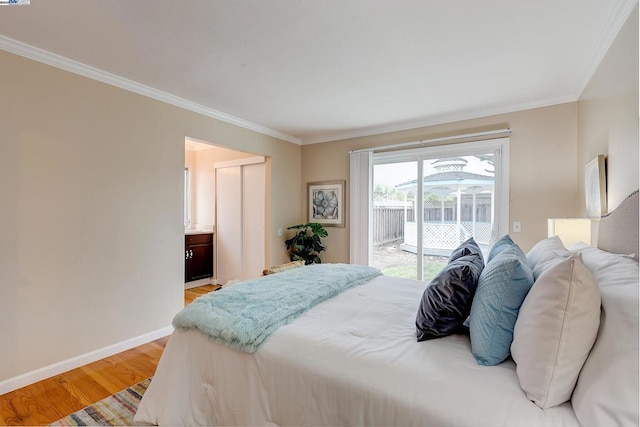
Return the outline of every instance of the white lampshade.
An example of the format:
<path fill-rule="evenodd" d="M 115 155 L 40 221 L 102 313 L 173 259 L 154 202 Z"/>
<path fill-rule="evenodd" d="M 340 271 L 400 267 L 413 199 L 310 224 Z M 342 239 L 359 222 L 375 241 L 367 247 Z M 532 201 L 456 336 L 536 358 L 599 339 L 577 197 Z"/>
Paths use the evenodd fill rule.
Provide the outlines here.
<path fill-rule="evenodd" d="M 563 244 L 567 248 L 579 242 L 584 242 L 588 244 L 592 244 L 592 223 L 591 219 L 585 218 L 548 218 L 548 238 L 555 235 L 559 236 Z"/>

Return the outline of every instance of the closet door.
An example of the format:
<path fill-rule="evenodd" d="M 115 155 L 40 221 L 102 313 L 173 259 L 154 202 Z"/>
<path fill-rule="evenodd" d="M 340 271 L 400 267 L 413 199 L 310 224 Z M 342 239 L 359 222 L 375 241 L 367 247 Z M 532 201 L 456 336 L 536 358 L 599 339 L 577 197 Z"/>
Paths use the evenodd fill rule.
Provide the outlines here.
<path fill-rule="evenodd" d="M 265 267 L 266 195 L 266 167 L 264 157 L 257 156 L 233 161 L 216 163 L 216 250 L 216 278 L 219 284 L 224 284 L 231 280 L 244 280 L 259 277 Z"/>
<path fill-rule="evenodd" d="M 216 278 L 220 284 L 225 284 L 229 280 L 242 278 L 243 274 L 242 266 L 243 262 L 242 201 L 243 197 L 242 184 L 242 166 L 216 168 L 216 246 L 215 251 L 217 260 L 216 265 Z"/>
<path fill-rule="evenodd" d="M 265 265 L 265 190 L 266 186 L 265 179 L 265 163 L 261 163 L 242 166 L 242 235 L 243 279 L 255 278 L 261 275 Z"/>

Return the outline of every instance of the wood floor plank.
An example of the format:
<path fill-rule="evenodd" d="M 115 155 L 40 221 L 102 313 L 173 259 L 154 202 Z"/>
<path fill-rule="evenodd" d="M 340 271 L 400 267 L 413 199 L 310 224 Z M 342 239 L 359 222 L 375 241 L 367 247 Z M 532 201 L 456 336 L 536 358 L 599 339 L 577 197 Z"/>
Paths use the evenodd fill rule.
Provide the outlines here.
<path fill-rule="evenodd" d="M 160 358 L 169 338 L 164 337 L 131 349 L 55 376 L 0 396 L 0 425 L 20 425 L 25 426 L 47 425 L 59 419 L 131 386 L 154 375 Z M 190 304 L 195 298 L 218 289 L 218 285 L 206 285 L 185 291 L 185 305 Z"/>
<path fill-rule="evenodd" d="M 84 366 L 80 368 L 84 374 L 96 383 L 101 385 L 108 393 L 108 395 L 113 394 L 128 387 L 133 383 L 134 384 L 149 377 L 144 377 L 145 373 L 140 374 L 140 369 L 128 366 L 125 362 L 123 363 L 115 356 L 107 360 L 102 360 L 90 365 Z M 156 371 L 153 366 L 146 370 L 152 373 Z"/>
<path fill-rule="evenodd" d="M 216 290 L 220 288 L 220 285 L 204 285 L 202 286 L 185 290 L 185 306 L 191 303 L 195 299 L 203 295 Z"/>
<path fill-rule="evenodd" d="M 6 425 L 46 425 L 85 406 L 70 392 L 61 374 L 3 396 L 1 400 L 0 409 L 3 413 L 2 417 Z"/>

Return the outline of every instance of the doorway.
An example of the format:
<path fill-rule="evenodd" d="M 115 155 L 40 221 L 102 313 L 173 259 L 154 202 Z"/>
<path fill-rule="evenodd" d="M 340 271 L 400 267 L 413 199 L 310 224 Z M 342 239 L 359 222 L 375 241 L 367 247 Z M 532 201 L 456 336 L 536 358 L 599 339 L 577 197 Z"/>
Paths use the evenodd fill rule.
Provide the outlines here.
<path fill-rule="evenodd" d="M 244 245 L 258 248 L 248 258 L 226 249 L 234 246 L 242 236 L 241 232 L 220 234 L 218 227 L 220 218 L 240 217 L 239 206 L 219 201 L 218 189 L 224 191 L 230 188 L 226 185 L 220 187 L 216 182 L 216 165 L 237 162 L 241 163 L 246 160 L 258 157 L 255 153 L 242 152 L 191 138 L 185 138 L 185 186 L 184 209 L 185 233 L 205 231 L 213 234 L 213 277 L 210 282 L 216 284 L 224 284 L 231 280 L 251 278 L 259 275 L 266 264 L 266 246 L 267 242 L 266 227 L 267 210 L 266 201 L 266 180 L 268 163 L 263 156 L 262 169 L 257 171 L 258 179 L 262 179 L 262 184 L 252 184 L 263 189 L 263 198 L 246 200 L 244 205 L 251 206 L 252 211 L 256 213 L 256 219 L 251 221 L 252 228 L 246 235 L 251 236 L 251 245 Z M 226 272 L 235 271 L 225 267 L 234 263 L 252 266 L 246 269 L 247 273 L 229 276 Z M 233 255 L 222 260 L 217 256 L 221 253 L 233 253 Z M 237 192 L 231 191 L 232 195 L 242 198 L 242 192 L 236 188 Z M 189 287 L 207 284 L 198 282 L 190 282 Z M 227 190 L 224 196 L 230 194 Z"/>

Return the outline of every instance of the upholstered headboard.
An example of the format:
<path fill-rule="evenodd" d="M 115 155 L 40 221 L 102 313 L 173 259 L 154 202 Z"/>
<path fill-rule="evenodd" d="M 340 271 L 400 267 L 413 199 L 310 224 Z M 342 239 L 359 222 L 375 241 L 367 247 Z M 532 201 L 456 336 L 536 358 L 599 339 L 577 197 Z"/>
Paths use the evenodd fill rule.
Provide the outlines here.
<path fill-rule="evenodd" d="M 638 232 L 639 228 L 639 191 L 637 190 L 630 195 L 615 209 L 601 218 L 598 230 L 598 248 L 609 252 L 621 254 L 633 254 L 636 261 L 639 259 L 639 236 Z"/>

